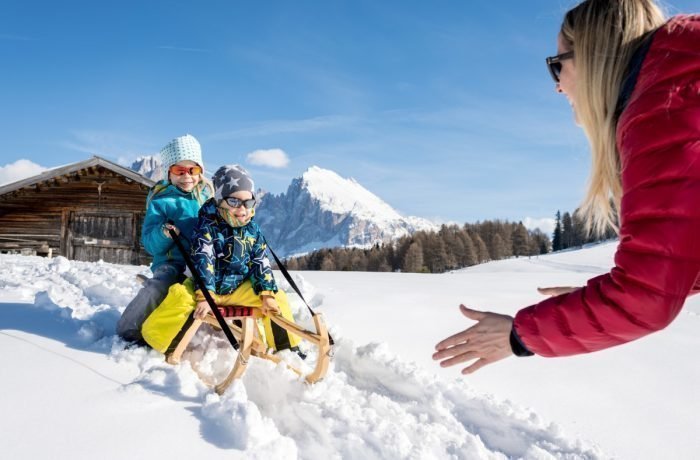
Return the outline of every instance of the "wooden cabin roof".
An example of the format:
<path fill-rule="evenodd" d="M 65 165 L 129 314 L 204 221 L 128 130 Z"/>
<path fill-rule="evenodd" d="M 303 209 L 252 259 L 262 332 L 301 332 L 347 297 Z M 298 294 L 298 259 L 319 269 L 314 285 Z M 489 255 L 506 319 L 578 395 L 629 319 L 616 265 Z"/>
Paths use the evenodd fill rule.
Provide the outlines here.
<path fill-rule="evenodd" d="M 63 176 L 75 173 L 84 169 L 101 166 L 123 176 L 133 181 L 144 185 L 150 188 L 156 183 L 154 181 L 130 169 L 117 164 L 98 156 L 93 157 L 83 161 L 50 169 L 43 172 L 37 175 L 8 184 L 0 187 L 0 196 L 8 193 Z"/>

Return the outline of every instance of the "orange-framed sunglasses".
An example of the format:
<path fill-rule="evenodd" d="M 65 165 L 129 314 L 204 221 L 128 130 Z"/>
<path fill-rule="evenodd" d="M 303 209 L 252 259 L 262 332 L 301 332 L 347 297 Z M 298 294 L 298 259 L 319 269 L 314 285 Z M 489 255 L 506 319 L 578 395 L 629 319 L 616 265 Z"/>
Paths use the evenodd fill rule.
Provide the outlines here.
<path fill-rule="evenodd" d="M 202 174 L 203 171 L 201 167 L 197 165 L 193 166 L 186 166 L 174 165 L 169 168 L 169 172 L 177 176 L 182 176 L 186 174 L 193 176 Z"/>

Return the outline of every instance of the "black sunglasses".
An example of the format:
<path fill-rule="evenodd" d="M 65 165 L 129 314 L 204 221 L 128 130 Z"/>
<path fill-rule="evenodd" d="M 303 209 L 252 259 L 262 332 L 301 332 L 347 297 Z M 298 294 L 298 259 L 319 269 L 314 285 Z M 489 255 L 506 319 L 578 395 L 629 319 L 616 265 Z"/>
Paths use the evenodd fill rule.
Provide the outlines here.
<path fill-rule="evenodd" d="M 561 61 L 569 59 L 572 59 L 574 55 L 574 51 L 570 51 L 555 56 L 547 57 L 546 62 L 550 73 L 556 84 L 560 82 L 560 75 L 562 70 L 562 66 Z"/>
<path fill-rule="evenodd" d="M 245 200 L 243 200 L 233 197 L 228 197 L 223 199 L 229 206 L 233 208 L 237 208 L 241 206 L 245 206 L 245 208 L 250 209 L 254 207 L 256 203 L 256 201 L 254 198 Z"/>

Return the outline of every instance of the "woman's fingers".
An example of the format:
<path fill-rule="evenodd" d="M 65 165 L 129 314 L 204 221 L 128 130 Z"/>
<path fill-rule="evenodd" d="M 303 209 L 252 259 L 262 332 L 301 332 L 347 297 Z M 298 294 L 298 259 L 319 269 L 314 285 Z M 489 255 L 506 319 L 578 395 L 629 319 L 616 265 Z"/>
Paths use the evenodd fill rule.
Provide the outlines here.
<path fill-rule="evenodd" d="M 566 286 L 557 286 L 555 287 L 551 287 L 537 288 L 538 292 L 543 295 L 556 296 L 568 293 L 573 291 L 579 289 L 578 287 Z"/>
<path fill-rule="evenodd" d="M 492 363 L 493 361 L 488 360 L 484 358 L 481 358 L 467 367 L 460 372 L 464 375 L 472 374 L 473 373 L 485 366 Z"/>
<path fill-rule="evenodd" d="M 467 341 L 469 336 L 469 332 L 471 328 L 465 330 L 451 336 L 445 339 L 438 343 L 435 347 L 438 351 L 447 349 L 454 346 Z"/>
<path fill-rule="evenodd" d="M 450 358 L 440 362 L 440 367 L 448 367 L 476 359 L 480 358 L 479 353 L 472 351 L 466 351 L 466 352 L 458 354 Z"/>
<path fill-rule="evenodd" d="M 471 309 L 462 304 L 460 306 L 460 310 L 463 315 L 473 320 L 478 321 L 482 320 L 485 317 L 486 313 L 481 311 Z"/>
<path fill-rule="evenodd" d="M 436 344 L 435 348 L 439 351 L 466 341 L 468 338 L 472 329 L 476 325 L 463 331 L 453 335 Z M 465 316 L 476 321 L 480 321 L 485 317 L 485 313 L 480 311 L 471 309 L 463 305 L 460 305 L 460 310 L 464 316 Z"/>

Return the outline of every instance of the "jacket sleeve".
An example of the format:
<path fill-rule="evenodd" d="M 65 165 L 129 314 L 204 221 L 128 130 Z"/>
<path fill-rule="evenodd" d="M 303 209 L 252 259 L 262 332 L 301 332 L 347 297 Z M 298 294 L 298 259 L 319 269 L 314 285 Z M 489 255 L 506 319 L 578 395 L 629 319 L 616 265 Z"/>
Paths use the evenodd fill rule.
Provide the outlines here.
<path fill-rule="evenodd" d="M 212 224 L 211 220 L 201 213 L 192 233 L 191 246 L 191 252 L 193 264 L 197 275 L 201 277 L 208 291 L 212 293 L 216 293 L 215 272 L 216 260 L 215 260 L 213 235 L 215 235 L 212 229 Z"/>
<path fill-rule="evenodd" d="M 172 248 L 174 244 L 173 240 L 167 237 L 163 232 L 163 226 L 167 221 L 167 217 L 165 212 L 162 208 L 161 203 L 157 200 L 149 200 L 142 229 L 142 243 L 147 252 L 153 256 L 160 254 L 164 254 Z"/>
<path fill-rule="evenodd" d="M 251 280 L 255 294 L 259 294 L 264 291 L 276 293 L 278 290 L 273 274 L 270 262 L 266 254 L 267 246 L 264 238 L 259 228 L 256 227 L 256 239 L 252 249 L 252 268 Z"/>
<path fill-rule="evenodd" d="M 571 293 L 552 298 L 519 311 L 515 317 L 514 330 L 528 350 L 543 356 L 562 356 L 590 352 L 628 342 L 664 328 L 677 316 L 700 274 L 700 59 L 696 53 L 675 52 L 675 45 L 663 45 L 670 40 L 661 38 L 661 44 L 650 49 L 631 99 L 618 124 L 617 141 L 621 156 L 621 173 L 623 193 L 621 206 L 620 241 L 615 256 L 615 265 L 610 273 L 589 280 L 586 286 Z M 697 19 L 695 38 L 678 40 L 679 46 L 696 46 L 700 32 Z"/>

